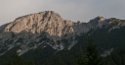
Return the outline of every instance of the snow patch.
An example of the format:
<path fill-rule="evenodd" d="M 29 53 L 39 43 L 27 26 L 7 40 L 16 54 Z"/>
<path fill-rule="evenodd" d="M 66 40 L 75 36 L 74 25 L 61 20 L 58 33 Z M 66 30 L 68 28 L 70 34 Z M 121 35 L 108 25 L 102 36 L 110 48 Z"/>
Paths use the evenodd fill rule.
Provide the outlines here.
<path fill-rule="evenodd" d="M 105 57 L 111 54 L 111 52 L 115 49 L 113 48 L 112 48 L 108 50 L 103 51 L 105 52 L 100 56 Z"/>

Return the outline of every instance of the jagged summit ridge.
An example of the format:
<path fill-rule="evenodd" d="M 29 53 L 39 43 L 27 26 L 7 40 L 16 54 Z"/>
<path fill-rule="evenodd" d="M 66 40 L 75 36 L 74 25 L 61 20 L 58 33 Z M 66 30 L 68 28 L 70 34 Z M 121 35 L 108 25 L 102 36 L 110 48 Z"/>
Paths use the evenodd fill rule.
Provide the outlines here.
<path fill-rule="evenodd" d="M 37 13 L 24 16 L 20 17 L 16 19 L 12 22 L 7 24 L 0 27 L 0 33 L 3 32 L 7 32 L 20 33 L 24 31 L 26 32 L 30 32 L 34 34 L 41 33 L 41 32 L 45 32 L 49 34 L 51 36 L 60 36 L 58 37 L 64 36 L 68 34 L 73 34 L 71 33 L 75 34 L 86 33 L 93 28 L 98 27 L 103 27 L 109 25 L 113 23 L 117 23 L 116 21 L 121 21 L 121 20 L 116 19 L 112 18 L 114 19 L 109 18 L 111 19 L 107 19 L 101 16 L 99 16 L 91 20 L 87 23 L 76 23 L 69 20 L 64 20 L 59 14 L 54 12 L 55 11 L 45 11 Z M 125 23 L 123 22 L 118 22 L 118 24 L 118 25 L 123 26 L 125 25 Z"/>
<path fill-rule="evenodd" d="M 65 22 L 60 15 L 52 11 L 43 11 L 45 12 L 35 13 L 37 14 L 32 14 L 17 18 L 14 22 L 12 22 L 6 26 L 5 30 L 3 31 L 6 32 L 10 32 L 19 33 L 23 31 L 35 33 L 39 33 L 43 31 L 48 33 L 52 36 L 61 36 L 65 34 L 72 33 L 73 29 L 71 28 L 73 24 L 73 22 L 65 20 Z"/>
<path fill-rule="evenodd" d="M 96 32 L 100 34 L 100 32 L 103 33 L 103 30 L 105 31 L 104 33 L 108 33 L 112 32 L 112 30 L 123 28 L 124 31 L 125 24 L 125 20 L 122 20 L 114 18 L 107 19 L 103 17 L 97 17 L 91 20 L 87 23 L 82 22 L 78 22 L 76 23 L 69 20 L 64 20 L 59 14 L 52 11 L 46 11 L 38 13 L 37 13 L 24 16 L 18 18 L 14 21 L 10 23 L 4 25 L 0 27 L 0 56 L 4 55 L 6 53 L 11 50 L 15 48 L 17 48 L 16 51 L 21 55 L 27 52 L 32 49 L 42 48 L 42 49 L 46 48 L 45 51 L 48 47 L 49 48 L 59 51 L 60 50 L 66 49 L 69 50 L 73 48 L 77 43 L 80 38 L 80 44 L 82 39 L 83 40 L 85 39 L 84 36 L 86 37 L 86 36 L 94 34 L 93 32 Z M 101 34 L 103 35 L 98 35 L 100 36 L 105 35 L 105 34 Z M 18 34 L 15 34 L 16 33 Z"/>

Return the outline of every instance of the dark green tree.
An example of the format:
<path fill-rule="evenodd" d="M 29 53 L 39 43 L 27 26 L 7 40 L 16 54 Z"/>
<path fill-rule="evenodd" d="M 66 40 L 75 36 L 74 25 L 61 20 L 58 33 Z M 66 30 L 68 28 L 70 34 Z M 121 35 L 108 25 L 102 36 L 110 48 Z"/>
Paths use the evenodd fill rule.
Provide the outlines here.
<path fill-rule="evenodd" d="M 80 50 L 80 54 L 78 60 L 78 65 L 87 65 L 87 60 L 86 56 L 83 51 L 84 50 Z"/>
<path fill-rule="evenodd" d="M 6 62 L 5 65 L 34 65 L 34 63 L 30 61 L 27 61 L 23 59 L 16 53 L 14 53 L 11 58 L 11 60 Z"/>
<path fill-rule="evenodd" d="M 94 45 L 92 40 L 90 40 L 89 39 L 88 44 L 86 52 L 87 61 L 87 65 L 102 65 L 102 62 L 100 56 L 97 51 L 96 46 Z"/>

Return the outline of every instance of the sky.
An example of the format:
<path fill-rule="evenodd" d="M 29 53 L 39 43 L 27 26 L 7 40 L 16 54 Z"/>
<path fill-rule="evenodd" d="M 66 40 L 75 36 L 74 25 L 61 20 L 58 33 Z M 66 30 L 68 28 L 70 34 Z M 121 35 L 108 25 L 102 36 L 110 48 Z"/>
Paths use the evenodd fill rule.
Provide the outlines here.
<path fill-rule="evenodd" d="M 0 0 L 0 25 L 2 25 L 6 23 L 14 21 L 15 19 L 21 16 L 23 16 L 29 14 L 36 13 L 44 11 L 54 11 L 58 13 L 62 16 L 63 19 L 68 20 L 77 21 L 88 22 L 89 20 L 94 18 L 98 16 L 102 16 L 106 18 L 110 18 L 114 17 L 116 18 L 125 19 L 125 0 Z"/>

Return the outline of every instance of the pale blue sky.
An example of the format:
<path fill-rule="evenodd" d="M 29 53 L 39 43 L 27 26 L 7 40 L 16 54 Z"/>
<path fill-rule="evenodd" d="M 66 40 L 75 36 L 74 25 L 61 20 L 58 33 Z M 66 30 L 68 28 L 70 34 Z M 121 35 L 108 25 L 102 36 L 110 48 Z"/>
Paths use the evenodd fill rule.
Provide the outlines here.
<path fill-rule="evenodd" d="M 15 18 L 25 15 L 33 13 L 41 12 L 43 11 L 50 10 L 54 11 L 58 13 L 62 16 L 62 18 L 74 21 L 80 20 L 81 21 L 88 22 L 89 20 L 94 18 L 98 16 L 102 16 L 108 18 L 114 17 L 122 19 L 125 19 L 125 0 L 0 0 L 0 25 L 4 24 L 8 22 L 14 21 Z"/>

